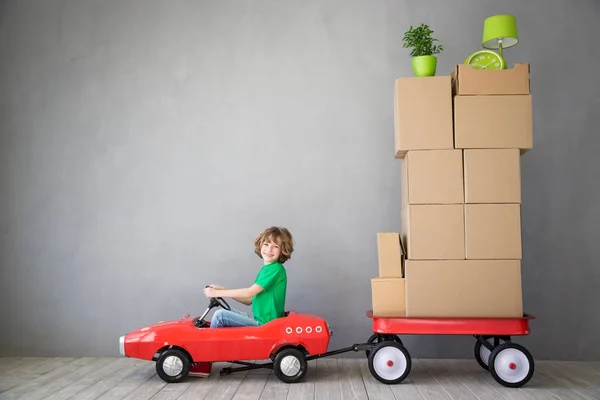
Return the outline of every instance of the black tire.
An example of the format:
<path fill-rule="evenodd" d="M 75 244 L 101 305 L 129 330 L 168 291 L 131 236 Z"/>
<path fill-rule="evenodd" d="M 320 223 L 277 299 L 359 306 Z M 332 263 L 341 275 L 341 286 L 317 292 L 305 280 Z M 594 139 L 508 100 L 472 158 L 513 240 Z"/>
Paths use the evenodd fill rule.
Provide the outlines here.
<path fill-rule="evenodd" d="M 489 361 L 489 354 L 486 361 L 482 357 L 482 352 L 486 353 L 489 351 L 489 352 L 491 356 L 491 351 L 488 350 L 485 346 L 483 346 L 479 340 L 476 340 L 476 342 L 474 348 L 474 356 L 477 362 L 484 370 L 489 371 L 488 363 Z M 490 336 L 482 336 L 482 339 L 488 341 L 488 339 L 492 337 Z M 493 347 L 493 342 L 492 345 Z"/>
<path fill-rule="evenodd" d="M 273 364 L 273 369 L 277 377 L 284 383 L 295 383 L 300 381 L 305 375 L 307 371 L 307 362 L 304 353 L 296 348 L 285 348 L 276 354 Z"/>
<path fill-rule="evenodd" d="M 403 343 L 398 335 L 391 335 L 373 334 L 368 338 L 367 343 L 371 343 L 376 344 L 380 342 L 379 338 L 383 338 L 383 341 L 390 340 L 393 336 L 393 340 L 398 343 L 402 345 L 403 345 Z M 366 350 L 365 353 L 367 358 L 368 358 L 370 354 L 370 350 Z"/>
<path fill-rule="evenodd" d="M 533 375 L 535 367 L 533 357 L 526 348 L 518 344 L 510 342 L 511 343 L 504 343 L 496 347 L 492 352 L 489 361 L 490 366 L 489 370 L 493 378 L 499 383 L 504 386 L 512 388 L 517 388 L 523 386 L 530 380 Z"/>
<path fill-rule="evenodd" d="M 168 349 L 161 354 L 156 363 L 156 370 L 159 377 L 164 381 L 168 383 L 177 383 L 182 381 L 188 376 L 190 369 L 190 361 L 186 353 L 178 349 Z"/>
<path fill-rule="evenodd" d="M 382 383 L 387 384 L 397 384 L 403 381 L 409 375 L 411 368 L 411 358 L 409 353 L 405 347 L 395 341 L 385 341 L 376 345 L 373 349 L 369 357 L 368 362 L 369 369 L 373 377 Z"/>
<path fill-rule="evenodd" d="M 475 358 L 478 363 L 484 370 L 489 371 L 489 359 L 491 355 L 491 351 L 490 351 L 477 340 L 474 347 L 474 354 Z M 485 336 L 481 337 L 493 346 L 494 349 L 494 344 L 497 339 L 500 345 L 507 342 L 507 338 L 503 337 Z M 486 355 L 487 359 L 482 358 Z M 489 339 L 493 340 L 491 344 Z"/>
<path fill-rule="evenodd" d="M 484 361 L 481 354 L 483 345 L 478 341 L 476 341 L 474 348 L 474 355 L 477 362 L 481 367 L 482 368 L 487 371 L 489 370 L 487 363 L 487 361 Z"/>

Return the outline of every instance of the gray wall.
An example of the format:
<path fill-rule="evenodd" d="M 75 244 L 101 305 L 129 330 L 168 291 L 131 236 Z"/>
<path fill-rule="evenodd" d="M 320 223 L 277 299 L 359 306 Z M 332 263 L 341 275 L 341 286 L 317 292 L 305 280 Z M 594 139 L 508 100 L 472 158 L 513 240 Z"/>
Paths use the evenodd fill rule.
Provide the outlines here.
<path fill-rule="evenodd" d="M 597 176 L 600 160 L 598 64 L 599 6 L 594 0 L 510 1 L 483 0 L 355 1 L 39 1 L 0 1 L 0 347 L 0 355 L 117 355 L 117 336 L 148 323 L 202 312 L 208 304 L 201 291 L 210 282 L 235 287 L 250 285 L 261 264 L 251 248 L 254 236 L 272 223 L 290 228 L 298 246 L 288 266 L 289 286 L 288 308 L 323 314 L 336 330 L 331 349 L 367 339 L 371 330 L 365 312 L 370 306 L 370 277 L 377 274 L 376 232 L 400 229 L 400 164 L 393 157 L 392 83 L 396 77 L 412 75 L 407 49 L 402 49 L 401 38 L 409 24 L 429 23 L 446 47 L 439 59 L 438 74 L 447 74 L 471 52 L 479 48 L 483 18 L 505 12 L 517 14 L 522 42 L 505 52 L 508 62 L 530 61 L 534 107 L 534 149 L 522 157 L 523 213 L 523 283 L 525 311 L 535 315 L 530 336 L 519 340 L 539 359 L 600 360 L 600 292 L 599 251 L 600 187 Z M 472 337 L 420 337 L 404 340 L 414 357 L 472 357 Z"/>

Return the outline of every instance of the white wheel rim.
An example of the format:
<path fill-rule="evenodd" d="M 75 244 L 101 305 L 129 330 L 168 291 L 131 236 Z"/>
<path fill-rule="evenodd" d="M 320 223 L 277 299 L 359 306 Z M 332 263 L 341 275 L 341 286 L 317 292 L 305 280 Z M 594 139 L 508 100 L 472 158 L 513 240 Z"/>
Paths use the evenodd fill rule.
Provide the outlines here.
<path fill-rule="evenodd" d="M 512 348 L 508 348 L 499 352 L 496 357 L 494 363 L 494 369 L 497 375 L 504 381 L 510 383 L 517 383 L 523 381 L 527 376 L 530 370 L 530 364 L 525 354 L 520 350 Z"/>
<path fill-rule="evenodd" d="M 297 357 L 289 355 L 283 358 L 280 364 L 280 368 L 282 373 L 287 376 L 291 377 L 297 375 L 300 371 L 301 367 L 300 362 Z"/>
<path fill-rule="evenodd" d="M 377 351 L 373 358 L 373 367 L 378 376 L 386 380 L 395 380 L 401 377 L 405 373 L 407 366 L 407 360 L 403 352 L 399 349 L 393 346 L 386 346 Z"/>
<path fill-rule="evenodd" d="M 484 345 L 481 345 L 479 350 L 480 356 L 481 359 L 486 366 L 488 366 L 491 353 Z M 493 346 L 493 338 L 488 338 L 487 341 L 491 345 Z M 505 341 L 501 339 L 499 341 L 499 345 L 504 343 Z"/>
<path fill-rule="evenodd" d="M 179 357 L 174 356 L 170 356 L 165 359 L 163 363 L 162 368 L 165 373 L 170 376 L 176 376 L 182 372 L 183 368 L 183 363 Z"/>

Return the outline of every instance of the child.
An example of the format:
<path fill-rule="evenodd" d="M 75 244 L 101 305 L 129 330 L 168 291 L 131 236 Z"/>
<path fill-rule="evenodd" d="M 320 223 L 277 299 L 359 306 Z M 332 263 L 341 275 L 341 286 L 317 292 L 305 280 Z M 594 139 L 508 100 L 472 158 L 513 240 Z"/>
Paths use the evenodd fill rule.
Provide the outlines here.
<path fill-rule="evenodd" d="M 216 285 L 211 285 L 203 290 L 207 298 L 215 297 L 232 298 L 243 304 L 252 306 L 253 317 L 244 312 L 231 308 L 231 311 L 219 308 L 212 316 L 210 328 L 252 326 L 260 326 L 284 315 L 287 284 L 287 274 L 283 264 L 290 258 L 294 248 L 292 235 L 286 228 L 278 227 L 270 227 L 261 233 L 254 241 L 255 252 L 263 261 L 263 266 L 257 275 L 253 285 L 247 288 L 231 289 Z M 210 363 L 200 363 L 192 366 L 190 375 L 205 376 L 210 375 Z"/>

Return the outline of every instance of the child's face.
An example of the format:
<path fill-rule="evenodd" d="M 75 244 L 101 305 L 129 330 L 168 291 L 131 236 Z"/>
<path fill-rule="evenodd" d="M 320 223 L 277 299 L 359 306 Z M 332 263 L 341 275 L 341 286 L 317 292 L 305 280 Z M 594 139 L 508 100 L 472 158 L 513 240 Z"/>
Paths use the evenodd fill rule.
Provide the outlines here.
<path fill-rule="evenodd" d="M 262 244 L 261 253 L 263 259 L 265 264 L 269 264 L 278 260 L 280 255 L 280 246 L 278 243 L 268 240 Z"/>

